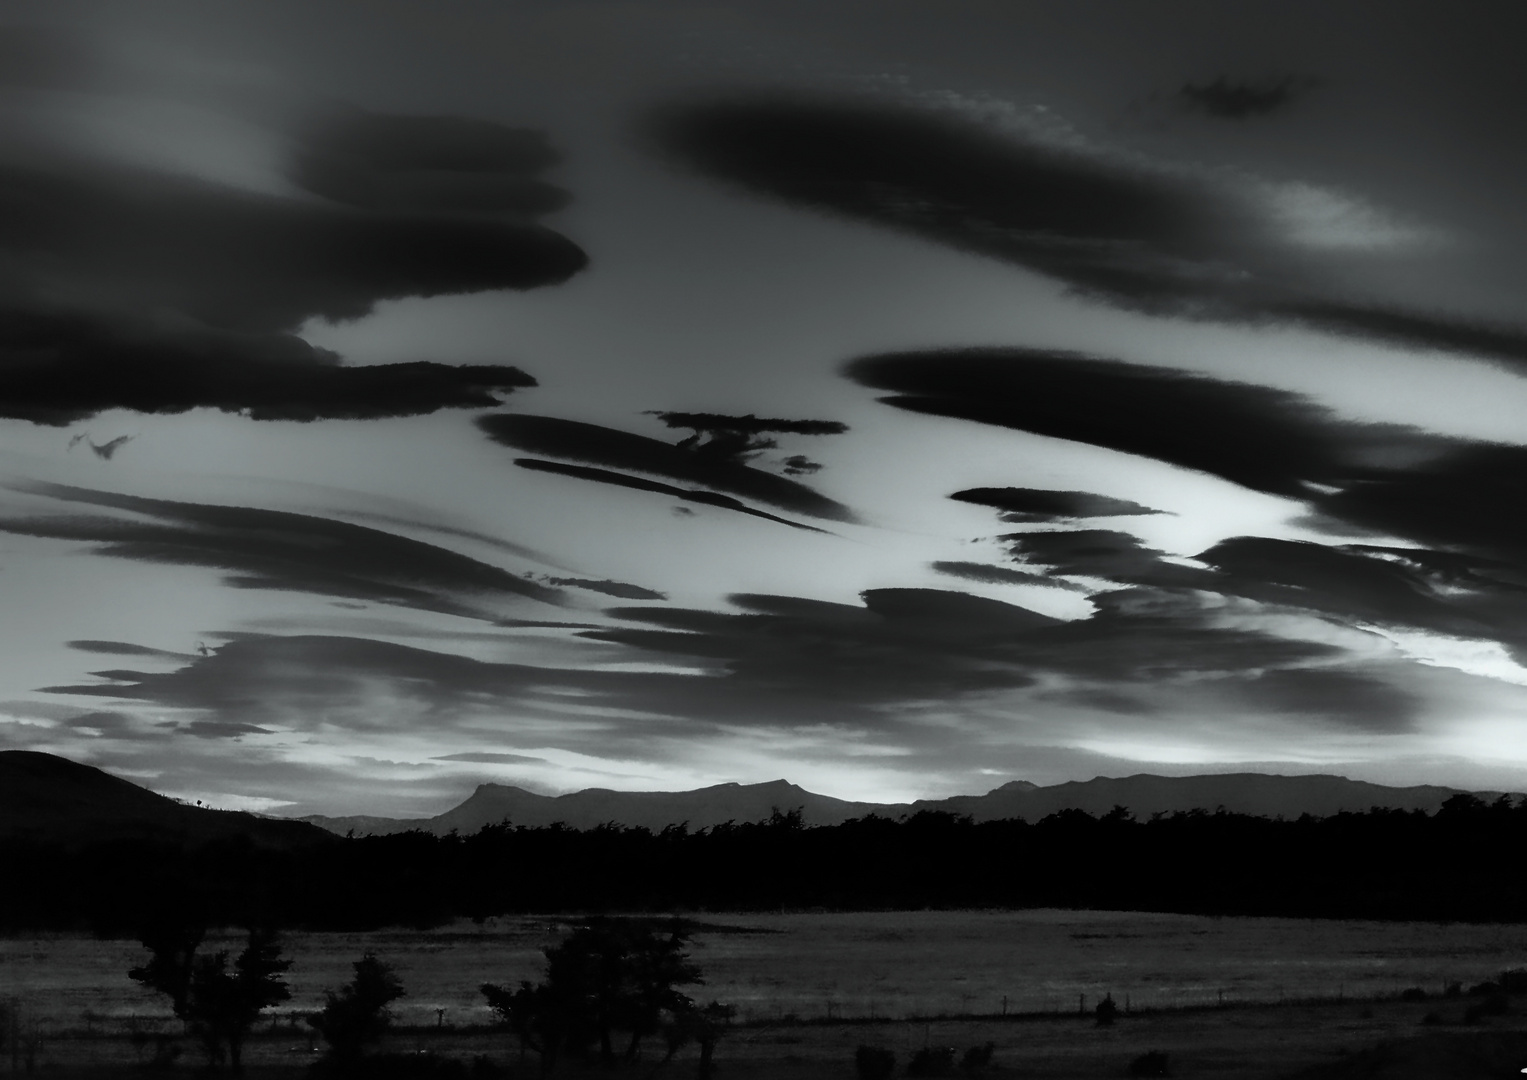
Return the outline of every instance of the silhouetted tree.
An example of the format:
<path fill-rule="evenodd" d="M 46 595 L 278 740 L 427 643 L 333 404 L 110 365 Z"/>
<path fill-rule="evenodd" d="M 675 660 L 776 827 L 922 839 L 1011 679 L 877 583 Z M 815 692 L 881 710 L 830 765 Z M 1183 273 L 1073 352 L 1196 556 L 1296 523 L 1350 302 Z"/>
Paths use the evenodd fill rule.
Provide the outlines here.
<path fill-rule="evenodd" d="M 712 1074 L 715 1046 L 728 1030 L 736 1012 L 736 1007 L 713 1000 L 703 1007 L 691 1002 L 674 1011 L 664 1031 L 667 1044 L 667 1053 L 663 1060 L 665 1064 L 683 1047 L 692 1043 L 698 1046 L 700 1055 L 697 1073 L 699 1080 L 709 1080 Z"/>
<path fill-rule="evenodd" d="M 222 1047 L 226 1046 L 231 1070 L 236 1073 L 242 1072 L 242 1047 L 262 1009 L 290 999 L 290 991 L 282 977 L 292 961 L 280 958 L 280 947 L 274 932 L 266 930 L 250 930 L 246 946 L 228 969 L 228 951 L 198 957 L 193 968 L 187 1009 L 193 1029 L 201 1038 L 212 1062 L 221 1058 Z"/>
<path fill-rule="evenodd" d="M 1111 1026 L 1115 1021 L 1119 1013 L 1119 1009 L 1109 993 L 1099 1002 L 1095 1008 L 1096 1023 L 1100 1026 Z"/>
<path fill-rule="evenodd" d="M 361 959 L 353 963 L 354 976 L 351 982 L 339 989 L 325 991 L 326 1004 L 324 1008 L 308 1017 L 308 1023 L 318 1031 L 329 1044 L 331 1064 L 341 1073 L 353 1071 L 368 1046 L 378 1041 L 390 1025 L 392 1018 L 389 1004 L 406 993 L 393 969 L 368 951 Z"/>
<path fill-rule="evenodd" d="M 128 977 L 170 997 L 175 1016 L 184 1021 L 188 1019 L 186 1011 L 197 950 L 205 937 L 205 925 L 183 916 L 162 913 L 158 919 L 139 934 L 140 941 L 151 954 L 148 963 L 129 970 Z"/>
<path fill-rule="evenodd" d="M 273 930 L 250 929 L 245 947 L 229 968 L 229 950 L 199 956 L 197 951 L 206 933 L 202 927 L 185 924 L 160 926 L 143 937 L 153 956 L 147 964 L 129 971 L 129 977 L 170 996 L 175 1013 L 202 1042 L 210 1064 L 222 1063 L 225 1051 L 232 1072 L 242 1072 L 242 1047 L 261 1010 L 289 999 L 290 991 L 282 977 L 292 962 L 280 957 L 280 945 Z"/>
<path fill-rule="evenodd" d="M 516 1034 L 522 1050 L 528 1048 L 537 1054 L 543 1075 L 552 1071 L 562 1048 L 570 1041 L 569 1027 L 576 1011 L 570 1004 L 556 1000 L 556 991 L 546 984 L 535 985 L 523 980 L 514 992 L 495 984 L 482 983 L 480 989 L 489 1007 Z"/>
<path fill-rule="evenodd" d="M 601 1060 L 608 1065 L 615 1061 L 614 1036 L 618 1030 L 630 1036 L 623 1056 L 627 1062 L 636 1060 L 641 1039 L 660 1031 L 665 1017 L 688 1017 L 696 1031 L 721 1019 L 714 1011 L 707 1020 L 694 1020 L 692 1015 L 705 1016 L 678 987 L 703 982 L 700 972 L 684 950 L 689 934 L 676 924 L 666 933 L 658 933 L 634 920 L 608 919 L 577 928 L 560 943 L 545 950 L 547 965 L 545 982 L 534 986 L 525 980 L 515 992 L 494 984 L 483 984 L 479 989 L 491 1007 L 519 1037 L 521 1044 L 539 1053 L 543 1071 L 550 1071 L 561 1051 L 584 1052 L 597 1041 Z"/>

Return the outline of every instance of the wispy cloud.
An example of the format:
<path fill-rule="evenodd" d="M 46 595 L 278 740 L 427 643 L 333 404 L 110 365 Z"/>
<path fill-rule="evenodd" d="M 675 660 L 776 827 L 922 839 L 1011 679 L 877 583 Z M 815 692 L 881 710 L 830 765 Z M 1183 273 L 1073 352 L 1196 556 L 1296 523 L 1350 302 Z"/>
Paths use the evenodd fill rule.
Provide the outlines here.
<path fill-rule="evenodd" d="M 994 508 L 1001 511 L 1001 520 L 1008 523 L 1032 523 L 1078 518 L 1150 515 L 1162 512 L 1131 501 L 1078 491 L 1007 488 L 974 488 L 953 493 L 949 497 L 957 501 Z"/>
<path fill-rule="evenodd" d="M 1372 536 L 1375 542 L 1328 544 L 1261 537 L 1232 537 L 1200 553 L 1187 565 L 1149 549 L 1131 534 L 1106 530 L 1036 530 L 1003 536 L 1014 556 L 1062 575 L 1093 577 L 1157 589 L 1191 589 L 1313 612 L 1352 625 L 1368 622 L 1499 641 L 1516 651 L 1527 638 L 1527 530 L 1521 515 L 1527 448 L 1474 442 L 1397 426 L 1349 422 L 1291 392 L 1072 354 L 1015 349 L 909 353 L 860 359 L 846 369 L 862 385 L 898 392 L 883 401 L 901 408 L 994 424 L 1102 446 L 1210 473 L 1253 489 L 1302 501 L 1311 509 L 1309 521 L 1338 534 Z"/>
<path fill-rule="evenodd" d="M 563 458 L 609 469 L 621 469 L 700 485 L 714 491 L 753 500 L 775 508 L 831 521 L 852 522 L 857 519 L 849 508 L 796 481 L 745 464 L 733 454 L 707 454 L 702 447 L 688 447 L 598 425 L 549 417 L 499 413 L 479 418 L 477 424 L 492 441 L 514 449 Z M 566 471 L 570 475 L 582 475 L 556 463 L 519 459 L 516 463 L 535 468 Z M 629 481 L 615 480 L 609 475 L 587 475 L 583 478 L 637 486 Z M 664 486 L 661 493 L 682 497 L 677 489 Z"/>
<path fill-rule="evenodd" d="M 113 408 L 149 413 L 180 413 L 195 408 L 212 408 L 258 420 L 366 419 L 418 415 L 449 408 L 489 408 L 499 406 L 503 396 L 536 383 L 532 377 L 509 365 L 450 365 L 427 361 L 359 367 L 345 367 L 338 356 L 290 334 L 222 329 L 186 319 L 141 317 L 52 306 L 26 308 L 13 303 L 0 313 L 0 415 L 51 425 L 67 425 Z"/>
<path fill-rule="evenodd" d="M 78 513 L 43 516 L 11 516 L 0 520 L 0 532 L 90 543 L 95 554 L 137 561 L 207 567 L 223 571 L 226 583 L 239 588 L 274 589 L 373 602 L 484 619 L 503 618 L 529 601 L 558 605 L 564 593 L 504 569 L 439 546 L 349 522 L 284 511 L 178 502 L 37 483 L 26 490 L 61 502 L 118 511 L 114 516 Z"/>
<path fill-rule="evenodd" d="M 516 458 L 513 463 L 519 467 L 632 490 L 650 492 L 693 503 L 711 506 L 744 514 L 764 520 L 814 532 L 825 531 L 814 526 L 792 521 L 749 506 L 738 499 L 711 491 L 681 488 L 674 485 L 604 469 L 529 458 Z"/>
<path fill-rule="evenodd" d="M 1399 238 L 1424 239 L 1428 234 L 1404 226 L 1367 204 L 1300 181 L 1284 184 L 1153 162 L 1089 144 L 978 122 L 959 111 L 883 101 L 837 101 L 783 96 L 721 99 L 660 109 L 651 126 L 659 150 L 703 174 L 761 195 L 910 232 L 946 245 L 1023 265 L 1103 302 L 1160 315 L 1257 325 L 1283 323 L 1409 347 L 1477 354 L 1520 368 L 1527 360 L 1527 329 L 1329 295 L 1327 286 L 1290 280 L 1280 254 L 1294 248 L 1391 245 Z M 1224 108 L 1246 96 L 1228 84 L 1199 96 Z"/>

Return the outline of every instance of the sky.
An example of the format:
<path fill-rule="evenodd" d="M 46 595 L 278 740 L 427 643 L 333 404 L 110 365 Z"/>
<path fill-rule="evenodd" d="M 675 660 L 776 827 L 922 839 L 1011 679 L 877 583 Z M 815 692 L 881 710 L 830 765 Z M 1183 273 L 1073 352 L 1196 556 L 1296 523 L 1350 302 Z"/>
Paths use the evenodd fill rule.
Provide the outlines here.
<path fill-rule="evenodd" d="M 554 794 L 590 787 L 656 791 L 785 778 L 824 795 L 887 802 L 1133 773 L 1333 773 L 1384 783 L 1527 791 L 1527 211 L 1523 205 L 1526 9 L 1486 2 L 1330 2 L 771 0 L 86 2 L 0 3 L 0 747 L 61 753 L 183 799 L 273 813 L 434 815 L 488 781 Z"/>

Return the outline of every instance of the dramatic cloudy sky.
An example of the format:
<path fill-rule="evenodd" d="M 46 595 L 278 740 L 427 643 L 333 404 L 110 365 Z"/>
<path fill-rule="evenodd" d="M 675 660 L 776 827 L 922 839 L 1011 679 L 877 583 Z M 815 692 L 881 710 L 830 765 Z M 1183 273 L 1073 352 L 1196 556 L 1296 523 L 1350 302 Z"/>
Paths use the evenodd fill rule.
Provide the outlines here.
<path fill-rule="evenodd" d="M 11 2 L 0 30 L 0 746 L 59 752 L 183 797 L 280 812 L 438 813 L 485 779 L 543 790 L 679 788 L 784 777 L 828 794 L 887 801 L 1134 772 L 1335 772 L 1377 781 L 1527 789 L 1527 106 L 1527 8 L 1502 3 L 724 0 L 114 2 Z"/>

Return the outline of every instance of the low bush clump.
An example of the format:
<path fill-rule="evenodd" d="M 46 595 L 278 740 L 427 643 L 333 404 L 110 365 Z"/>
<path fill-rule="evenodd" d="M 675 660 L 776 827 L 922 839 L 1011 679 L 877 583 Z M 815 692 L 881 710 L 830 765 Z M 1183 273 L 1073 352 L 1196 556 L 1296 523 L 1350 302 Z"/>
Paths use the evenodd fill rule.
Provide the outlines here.
<path fill-rule="evenodd" d="M 1129 1069 L 1129 1075 L 1139 1077 L 1170 1077 L 1169 1055 L 1163 1051 L 1153 1050 L 1139 1056 L 1132 1060 Z"/>
<path fill-rule="evenodd" d="M 855 1052 L 855 1063 L 859 1080 L 887 1080 L 893 1074 L 895 1063 L 895 1055 L 893 1051 L 879 1046 L 860 1045 Z"/>
<path fill-rule="evenodd" d="M 1464 1020 L 1468 1023 L 1477 1023 L 1486 1016 L 1503 1015 L 1510 1011 L 1510 1006 L 1506 995 L 1496 992 L 1469 1006 L 1465 1013 Z"/>
<path fill-rule="evenodd" d="M 953 1071 L 955 1058 L 955 1049 L 951 1047 L 925 1047 L 914 1054 L 907 1068 L 907 1075 L 915 1077 L 940 1077 L 949 1075 Z"/>
<path fill-rule="evenodd" d="M 960 1061 L 960 1071 L 967 1076 L 974 1077 L 983 1074 L 990 1067 L 995 1047 L 994 1042 L 988 1042 L 982 1045 L 968 1048 Z"/>
<path fill-rule="evenodd" d="M 1098 1026 L 1111 1026 L 1119 1015 L 1119 1010 L 1117 1005 L 1109 994 L 1099 1001 L 1095 1009 L 1096 1022 Z"/>

